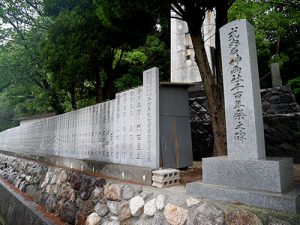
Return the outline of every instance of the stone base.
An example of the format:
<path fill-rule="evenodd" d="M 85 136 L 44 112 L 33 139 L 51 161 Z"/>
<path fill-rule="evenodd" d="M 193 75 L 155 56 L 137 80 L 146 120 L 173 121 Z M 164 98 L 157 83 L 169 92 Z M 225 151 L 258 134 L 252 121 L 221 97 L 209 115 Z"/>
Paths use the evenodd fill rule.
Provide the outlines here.
<path fill-rule="evenodd" d="M 125 180 L 132 181 L 139 184 L 150 185 L 152 184 L 152 169 L 144 167 L 140 167 L 132 166 L 117 164 L 104 163 L 95 161 L 75 159 L 58 157 L 59 156 L 35 155 L 28 153 L 21 153 L 9 152 L 0 150 L 0 154 L 10 155 L 16 157 L 43 162 L 49 163 L 50 165 L 69 168 L 75 170 L 93 173 L 99 173 L 113 179 L 116 178 L 121 180 Z"/>
<path fill-rule="evenodd" d="M 286 211 L 294 213 L 300 213 L 300 186 L 298 185 L 288 192 L 283 194 L 271 192 L 263 191 L 258 191 L 247 189 L 236 188 L 225 186 L 207 184 L 200 182 L 193 182 L 186 185 L 187 194 L 195 196 L 199 196 L 216 200 L 232 202 L 233 203 L 237 203 L 237 202 L 258 207 L 263 208 Z"/>
<path fill-rule="evenodd" d="M 229 159 L 226 157 L 213 157 L 209 158 L 204 158 L 202 162 L 203 170 L 203 183 L 226 186 L 264 191 L 277 192 L 281 193 L 290 189 L 293 185 L 293 167 L 292 158 L 268 158 L 265 160 L 237 160 Z"/>

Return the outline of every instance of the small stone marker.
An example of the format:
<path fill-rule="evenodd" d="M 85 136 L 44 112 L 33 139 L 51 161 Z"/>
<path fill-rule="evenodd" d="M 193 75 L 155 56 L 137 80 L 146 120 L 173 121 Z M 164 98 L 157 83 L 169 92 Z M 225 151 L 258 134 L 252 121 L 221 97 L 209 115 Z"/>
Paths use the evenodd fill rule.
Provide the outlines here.
<path fill-rule="evenodd" d="M 280 68 L 278 63 L 272 63 L 271 66 L 271 71 L 272 83 L 272 87 L 281 87 L 282 85 L 282 81 L 280 73 Z"/>
<path fill-rule="evenodd" d="M 257 61 L 254 29 L 248 21 L 244 20 L 236 20 L 224 26 L 220 29 L 220 35 L 222 55 L 225 108 L 227 137 L 228 158 L 223 156 L 207 158 L 203 158 L 202 162 L 203 170 L 203 181 L 192 183 L 187 185 L 187 194 L 196 195 L 224 201 L 239 202 L 260 207 L 295 212 L 300 210 L 298 199 L 299 198 L 296 189 L 292 190 L 293 184 L 293 166 L 291 158 L 266 158 L 265 154 L 265 150 L 263 126 L 260 91 Z"/>

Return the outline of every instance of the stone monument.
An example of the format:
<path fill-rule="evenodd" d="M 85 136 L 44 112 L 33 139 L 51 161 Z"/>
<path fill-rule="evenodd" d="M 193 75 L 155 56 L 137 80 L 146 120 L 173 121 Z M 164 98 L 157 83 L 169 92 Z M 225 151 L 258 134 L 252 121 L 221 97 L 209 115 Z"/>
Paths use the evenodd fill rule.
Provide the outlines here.
<path fill-rule="evenodd" d="M 272 87 L 281 87 L 282 85 L 282 81 L 280 73 L 280 68 L 278 63 L 272 63 L 271 66 L 271 73 L 272 83 Z"/>
<path fill-rule="evenodd" d="M 227 141 L 228 157 L 223 156 L 219 157 L 204 158 L 202 162 L 203 170 L 203 181 L 192 183 L 187 185 L 187 190 L 188 194 L 197 195 L 214 199 L 235 202 L 239 202 L 260 207 L 295 212 L 299 211 L 299 196 L 294 188 L 293 177 L 293 166 L 292 158 L 266 158 L 265 149 L 261 102 L 256 50 L 254 29 L 248 21 L 244 20 L 236 20 L 222 27 L 220 31 L 223 72 L 225 106 L 227 133 Z"/>

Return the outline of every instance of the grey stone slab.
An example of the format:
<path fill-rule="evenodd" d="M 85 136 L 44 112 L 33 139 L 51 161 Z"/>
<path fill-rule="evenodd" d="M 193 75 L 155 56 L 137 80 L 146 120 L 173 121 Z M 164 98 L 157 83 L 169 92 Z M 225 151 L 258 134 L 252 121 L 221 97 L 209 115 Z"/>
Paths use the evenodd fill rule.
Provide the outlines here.
<path fill-rule="evenodd" d="M 293 186 L 293 169 L 292 158 L 267 158 L 267 160 L 233 160 L 226 157 L 213 157 L 209 158 L 204 158 L 202 162 L 203 170 L 203 182 L 209 184 L 223 185 L 226 186 L 242 188 L 275 192 L 284 192 Z"/>
<path fill-rule="evenodd" d="M 228 156 L 232 159 L 265 159 L 265 150 L 261 101 L 259 79 L 256 50 L 255 36 L 254 29 L 248 21 L 244 20 L 236 20 L 227 24 L 220 29 L 220 34 L 222 58 L 223 77 L 225 106 Z"/>
<path fill-rule="evenodd" d="M 286 211 L 294 213 L 299 213 L 300 209 L 300 199 L 299 195 L 300 191 L 299 185 L 290 191 L 284 194 L 270 192 L 258 191 L 247 189 L 234 188 L 230 187 L 210 184 L 206 184 L 201 182 L 195 182 L 187 184 L 187 194 L 195 196 L 199 196 L 216 200 L 225 201 L 235 203 L 241 203 L 257 207 L 278 210 Z"/>
<path fill-rule="evenodd" d="M 272 63 L 271 66 L 271 73 L 272 83 L 272 87 L 281 87 L 282 85 L 282 81 L 280 73 L 280 68 L 278 63 Z"/>

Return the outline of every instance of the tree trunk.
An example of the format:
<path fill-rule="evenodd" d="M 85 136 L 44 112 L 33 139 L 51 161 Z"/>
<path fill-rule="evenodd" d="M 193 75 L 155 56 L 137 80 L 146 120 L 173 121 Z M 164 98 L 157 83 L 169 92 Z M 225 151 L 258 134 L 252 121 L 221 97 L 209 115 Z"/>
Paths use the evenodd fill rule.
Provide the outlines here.
<path fill-rule="evenodd" d="M 97 69 L 95 74 L 96 88 L 95 87 L 96 91 L 95 89 L 96 93 L 95 95 L 96 97 L 96 103 L 101 103 L 103 100 L 101 85 L 101 81 L 99 71 L 100 73 L 99 69 Z"/>
<path fill-rule="evenodd" d="M 71 105 L 73 110 L 77 110 L 77 105 L 76 90 L 76 85 L 73 84 L 70 91 L 71 99 Z"/>
<path fill-rule="evenodd" d="M 211 115 L 213 132 L 214 136 L 214 156 L 222 155 L 226 155 L 227 151 L 226 150 L 226 137 L 225 114 L 224 105 L 222 99 L 223 94 L 220 90 L 224 83 L 219 79 L 217 84 L 214 79 L 209 64 L 205 50 L 204 43 L 202 36 L 201 29 L 196 29 L 188 23 L 190 33 L 195 53 L 195 61 L 199 69 L 200 73 L 205 89 L 208 100 Z"/>

